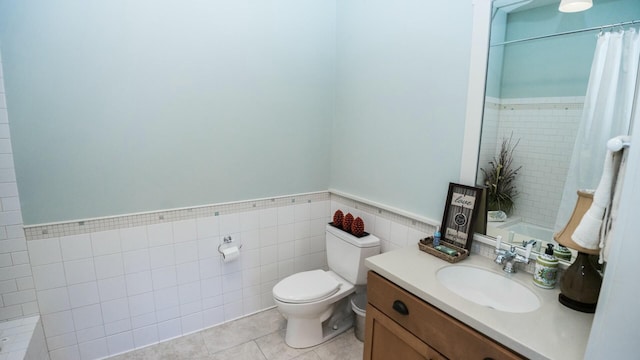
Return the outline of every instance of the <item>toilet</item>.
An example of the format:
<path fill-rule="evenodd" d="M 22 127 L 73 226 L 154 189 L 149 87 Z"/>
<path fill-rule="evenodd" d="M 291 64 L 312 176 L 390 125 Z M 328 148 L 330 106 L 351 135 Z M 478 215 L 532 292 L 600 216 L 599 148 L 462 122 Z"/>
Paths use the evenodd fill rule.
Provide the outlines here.
<path fill-rule="evenodd" d="M 380 240 L 372 234 L 359 238 L 330 225 L 326 225 L 326 249 L 329 271 L 314 270 L 297 273 L 284 278 L 274 286 L 273 293 L 275 304 L 287 321 L 285 341 L 292 348 L 305 348 L 320 344 L 342 333 L 353 325 L 353 315 L 349 302 L 349 295 L 353 294 L 357 288 L 362 289 L 366 283 L 367 270 L 364 264 L 365 258 L 380 253 Z"/>

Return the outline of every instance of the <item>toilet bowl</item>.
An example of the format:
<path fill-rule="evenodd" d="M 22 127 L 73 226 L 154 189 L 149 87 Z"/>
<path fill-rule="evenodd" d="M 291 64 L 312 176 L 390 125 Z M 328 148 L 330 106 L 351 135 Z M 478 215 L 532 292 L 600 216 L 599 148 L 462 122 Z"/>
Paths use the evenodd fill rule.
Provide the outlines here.
<path fill-rule="evenodd" d="M 327 224 L 326 234 L 327 258 L 330 271 L 314 270 L 297 273 L 285 278 L 276 284 L 273 289 L 274 302 L 279 310 L 287 320 L 287 325 L 285 341 L 291 348 L 304 348 L 317 345 L 330 339 L 345 331 L 353 325 L 353 315 L 349 302 L 349 295 L 353 294 L 357 285 L 366 285 L 366 268 L 363 263 L 365 258 L 380 253 L 380 240 L 371 234 L 363 238 L 359 238 Z"/>
<path fill-rule="evenodd" d="M 340 324 L 330 324 L 330 329 L 323 329 L 322 324 L 334 314 L 335 306 L 339 300 L 346 298 L 355 291 L 355 286 L 340 277 L 332 271 L 314 270 L 291 275 L 300 280 L 287 278 L 277 284 L 273 290 L 274 300 L 278 308 L 287 319 L 287 329 L 285 341 L 289 346 L 296 348 L 303 348 L 313 346 L 325 341 L 324 336 L 326 332 L 336 333 L 334 336 L 340 333 L 333 329 L 335 325 L 341 328 Z M 297 288 L 294 287 L 305 279 L 319 281 L 315 283 L 307 282 L 307 283 L 321 286 L 307 286 L 307 288 L 323 289 L 323 291 Z M 351 319 L 337 319 L 336 323 L 342 321 L 344 330 L 351 326 Z M 335 283 L 335 289 L 330 284 L 331 282 Z"/>

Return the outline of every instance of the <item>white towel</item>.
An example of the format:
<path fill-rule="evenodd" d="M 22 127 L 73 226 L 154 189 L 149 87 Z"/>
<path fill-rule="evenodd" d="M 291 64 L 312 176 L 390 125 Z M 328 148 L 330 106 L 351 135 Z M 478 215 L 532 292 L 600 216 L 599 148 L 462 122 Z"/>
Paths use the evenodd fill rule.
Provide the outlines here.
<path fill-rule="evenodd" d="M 616 222 L 618 214 L 618 210 L 622 189 L 628 154 L 628 149 L 621 149 L 621 160 L 617 174 L 617 178 L 614 190 L 613 197 L 606 223 L 604 225 L 601 232 L 601 238 L 599 246 L 601 250 L 600 252 L 599 263 L 603 263 L 608 261 L 609 251 L 611 245 L 611 241 L 615 238 L 614 234 L 616 229 Z"/>
<path fill-rule="evenodd" d="M 617 208 L 612 210 L 611 207 L 614 196 L 619 194 L 623 176 L 619 176 L 621 171 L 625 171 L 621 166 L 624 148 L 620 151 L 616 151 L 608 150 L 605 157 L 603 173 L 598 186 L 595 192 L 592 205 L 583 217 L 580 223 L 572 235 L 572 240 L 582 247 L 589 249 L 601 249 L 601 262 L 603 250 L 606 248 L 607 241 L 615 219 L 611 213 L 617 214 Z M 620 136 L 619 138 L 625 142 L 629 141 L 629 136 Z M 617 207 L 617 200 L 615 206 Z"/>

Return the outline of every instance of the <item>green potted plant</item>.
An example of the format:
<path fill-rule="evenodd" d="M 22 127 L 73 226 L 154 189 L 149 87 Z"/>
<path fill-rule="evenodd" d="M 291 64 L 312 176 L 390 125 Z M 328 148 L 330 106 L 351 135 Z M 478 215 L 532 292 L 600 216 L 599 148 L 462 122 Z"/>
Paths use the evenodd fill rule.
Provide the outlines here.
<path fill-rule="evenodd" d="M 520 139 L 513 143 L 513 134 L 508 138 L 503 138 L 500 151 L 497 157 L 493 157 L 493 161 L 489 161 L 490 168 L 486 171 L 483 167 L 481 170 L 484 175 L 484 183 L 487 187 L 487 205 L 489 211 L 502 211 L 508 215 L 510 214 L 514 206 L 514 201 L 518 194 L 514 182 L 518 173 L 522 166 L 514 168 L 513 161 L 513 154 L 515 149 L 519 143 Z"/>

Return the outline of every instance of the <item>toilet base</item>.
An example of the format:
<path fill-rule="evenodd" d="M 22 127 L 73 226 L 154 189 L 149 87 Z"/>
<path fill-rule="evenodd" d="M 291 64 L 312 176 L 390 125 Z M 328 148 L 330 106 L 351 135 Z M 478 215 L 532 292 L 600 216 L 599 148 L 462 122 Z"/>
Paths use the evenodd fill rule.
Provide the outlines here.
<path fill-rule="evenodd" d="M 305 348 L 317 345 L 327 341 L 342 333 L 352 327 L 354 323 L 354 317 L 349 304 L 349 296 L 335 303 L 333 314 L 326 320 L 321 322 L 316 319 L 295 318 L 289 317 L 286 330 L 285 343 L 292 348 Z"/>

